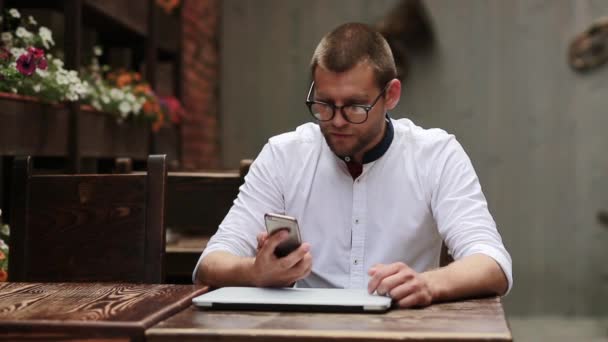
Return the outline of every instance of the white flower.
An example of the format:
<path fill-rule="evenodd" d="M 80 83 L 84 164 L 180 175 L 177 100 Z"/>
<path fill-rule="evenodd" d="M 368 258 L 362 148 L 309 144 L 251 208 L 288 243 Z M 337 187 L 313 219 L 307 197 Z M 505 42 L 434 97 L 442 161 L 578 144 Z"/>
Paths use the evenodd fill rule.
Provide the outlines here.
<path fill-rule="evenodd" d="M 124 98 L 124 92 L 116 88 L 112 88 L 110 91 L 110 96 L 112 99 L 119 100 L 123 100 Z"/>
<path fill-rule="evenodd" d="M 9 45 L 12 41 L 13 37 L 11 32 L 3 32 L 1 35 L 1 41 L 5 43 L 5 45 Z"/>
<path fill-rule="evenodd" d="M 47 70 L 41 70 L 40 68 L 36 68 L 35 72 L 41 77 L 44 78 L 48 77 L 49 73 L 47 68 Z"/>
<path fill-rule="evenodd" d="M 14 18 L 20 18 L 21 16 L 18 10 L 14 8 L 13 8 L 9 10 L 9 14 Z"/>
<path fill-rule="evenodd" d="M 33 86 L 33 90 L 37 93 L 39 93 L 41 90 L 41 86 L 40 84 L 36 84 Z"/>
<path fill-rule="evenodd" d="M 21 27 L 21 26 L 17 28 L 16 32 L 15 32 L 17 37 L 24 39 L 28 39 L 32 38 L 33 34 L 23 27 Z"/>
<path fill-rule="evenodd" d="M 102 95 L 101 98 L 102 103 L 107 104 L 110 102 L 110 98 L 106 95 Z"/>
<path fill-rule="evenodd" d="M 10 231 L 9 226 L 5 224 L 4 226 L 3 224 L 0 230 L 0 233 L 6 236 L 10 236 Z"/>
<path fill-rule="evenodd" d="M 68 78 L 63 75 L 64 74 L 58 73 L 56 76 L 56 80 L 57 84 L 61 85 L 65 85 L 69 84 Z"/>
<path fill-rule="evenodd" d="M 135 102 L 133 105 L 133 110 L 134 114 L 139 114 L 142 107 L 142 104 L 138 102 Z"/>
<path fill-rule="evenodd" d="M 54 46 L 56 44 L 55 43 L 52 37 L 52 32 L 47 28 L 43 26 L 41 26 L 38 33 L 40 37 L 45 48 L 49 49 L 50 46 Z"/>
<path fill-rule="evenodd" d="M 125 117 L 128 116 L 127 115 L 131 110 L 132 109 L 130 104 L 128 102 L 124 101 L 122 101 L 119 106 L 119 110 L 124 118 Z"/>
<path fill-rule="evenodd" d="M 98 110 L 102 110 L 102 106 L 101 105 L 97 100 L 93 100 L 91 103 L 91 104 L 94 108 Z"/>
<path fill-rule="evenodd" d="M 37 23 L 35 19 L 31 16 L 30 17 L 29 15 L 28 20 L 31 25 L 37 25 Z"/>
<path fill-rule="evenodd" d="M 12 89 L 11 87 L 11 92 L 15 93 L 16 94 L 17 93 L 17 89 L 13 87 Z"/>
<path fill-rule="evenodd" d="M 76 94 L 80 95 L 84 95 L 88 93 L 89 91 L 85 83 L 76 83 L 72 88 L 72 89 Z"/>
<path fill-rule="evenodd" d="M 131 93 L 127 93 L 125 97 L 126 100 L 132 103 L 136 101 L 136 100 L 135 96 Z"/>
<path fill-rule="evenodd" d="M 6 244 L 1 238 L 0 240 L 0 249 L 8 250 L 9 248 L 8 244 L 7 246 Z M 4 226 L 8 227 L 7 225 Z"/>
<path fill-rule="evenodd" d="M 62 60 L 58 59 L 53 59 L 52 62 L 55 66 L 59 69 L 63 68 L 64 64 Z"/>
<path fill-rule="evenodd" d="M 102 47 L 100 46 L 95 46 L 93 49 L 94 55 L 97 56 L 101 56 L 103 53 Z"/>
<path fill-rule="evenodd" d="M 70 101 L 77 101 L 79 99 L 77 94 L 69 92 L 70 93 L 66 94 L 66 98 Z"/>
<path fill-rule="evenodd" d="M 19 58 L 22 54 L 26 54 L 27 52 L 26 50 L 22 48 L 17 48 L 15 47 L 10 49 L 11 54 L 17 58 Z"/>

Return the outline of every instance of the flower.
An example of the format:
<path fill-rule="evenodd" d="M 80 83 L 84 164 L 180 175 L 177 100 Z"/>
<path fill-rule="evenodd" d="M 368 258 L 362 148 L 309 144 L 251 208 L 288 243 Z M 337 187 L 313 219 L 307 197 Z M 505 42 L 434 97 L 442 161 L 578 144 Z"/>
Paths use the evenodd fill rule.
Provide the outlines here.
<path fill-rule="evenodd" d="M 4 253 L 0 250 L 0 260 L 2 260 L 6 259 L 6 257 Z"/>
<path fill-rule="evenodd" d="M 12 42 L 13 38 L 12 33 L 10 32 L 2 32 L 0 40 L 7 46 L 10 46 Z"/>
<path fill-rule="evenodd" d="M 9 10 L 9 14 L 14 18 L 19 19 L 21 16 L 18 10 L 14 8 L 13 8 Z"/>
<path fill-rule="evenodd" d="M 95 46 L 93 52 L 94 50 L 94 55 L 98 57 L 102 55 L 103 53 L 102 47 L 98 46 Z"/>
<path fill-rule="evenodd" d="M 4 282 L 7 281 L 8 277 L 8 273 L 5 270 L 1 269 L 0 270 L 0 282 Z"/>
<path fill-rule="evenodd" d="M 39 35 L 42 41 L 42 43 L 46 49 L 49 49 L 50 47 L 55 45 L 55 43 L 52 37 L 52 32 L 47 28 L 43 26 L 42 25 L 39 29 L 38 35 Z"/>
<path fill-rule="evenodd" d="M 33 37 L 33 34 L 23 27 L 19 26 L 21 27 L 18 27 L 15 33 L 17 37 L 24 39 L 29 39 Z"/>
<path fill-rule="evenodd" d="M 29 24 L 32 25 L 37 25 L 37 21 L 31 16 L 29 16 L 28 19 Z"/>
<path fill-rule="evenodd" d="M 0 61 L 4 60 L 5 61 L 9 61 L 12 56 L 11 52 L 7 49 L 3 47 L 0 47 Z"/>
<path fill-rule="evenodd" d="M 28 54 L 22 54 L 17 60 L 17 68 L 20 73 L 27 76 L 31 76 L 34 72 L 36 69 L 36 63 L 34 60 L 32 55 Z"/>

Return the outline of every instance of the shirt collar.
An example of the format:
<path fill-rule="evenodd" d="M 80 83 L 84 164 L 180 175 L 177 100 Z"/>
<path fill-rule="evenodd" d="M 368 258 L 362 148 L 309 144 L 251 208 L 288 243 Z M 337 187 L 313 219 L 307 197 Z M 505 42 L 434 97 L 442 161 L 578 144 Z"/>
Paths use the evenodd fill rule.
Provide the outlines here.
<path fill-rule="evenodd" d="M 375 161 L 384 155 L 389 148 L 392 142 L 394 135 L 394 129 L 391 121 L 387 113 L 385 117 L 386 124 L 386 128 L 384 136 L 378 144 L 368 151 L 363 155 L 363 164 L 366 164 Z M 345 157 L 340 158 L 347 163 L 352 161 L 352 159 L 349 155 Z"/>

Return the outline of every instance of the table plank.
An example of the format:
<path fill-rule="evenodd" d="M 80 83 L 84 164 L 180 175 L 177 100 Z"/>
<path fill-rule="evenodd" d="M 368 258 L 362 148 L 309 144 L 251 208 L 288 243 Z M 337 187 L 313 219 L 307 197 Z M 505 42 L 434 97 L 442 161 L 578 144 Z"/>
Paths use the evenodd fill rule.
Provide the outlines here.
<path fill-rule="evenodd" d="M 192 307 L 187 309 L 147 330 L 146 337 L 148 341 L 160 341 L 179 340 L 183 342 L 204 339 L 208 341 L 263 341 L 288 339 L 292 341 L 341 341 L 345 340 L 366 341 L 418 340 L 425 341 L 512 341 L 499 297 L 438 304 L 422 309 L 406 310 L 402 309 L 392 310 L 384 314 L 349 314 L 225 311 L 205 311 Z"/>
<path fill-rule="evenodd" d="M 188 285 L 148 284 L 71 283 L 10 283 L 0 283 L 0 340 L 13 340 L 19 338 L 45 340 L 110 338 L 115 339 L 143 339 L 144 330 L 152 325 L 189 306 L 194 296 L 204 293 L 205 287 Z"/>

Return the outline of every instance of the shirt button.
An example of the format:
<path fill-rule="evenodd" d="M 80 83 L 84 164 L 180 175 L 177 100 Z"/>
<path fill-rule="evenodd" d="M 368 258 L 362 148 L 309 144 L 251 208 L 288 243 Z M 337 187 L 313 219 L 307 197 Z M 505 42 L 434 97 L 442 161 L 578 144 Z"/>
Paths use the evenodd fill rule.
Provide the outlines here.
<path fill-rule="evenodd" d="M 353 263 L 355 264 L 353 265 L 358 265 L 358 261 L 356 258 Z"/>
<path fill-rule="evenodd" d="M 355 219 L 355 223 L 358 224 L 359 222 L 359 220 L 357 219 Z"/>

